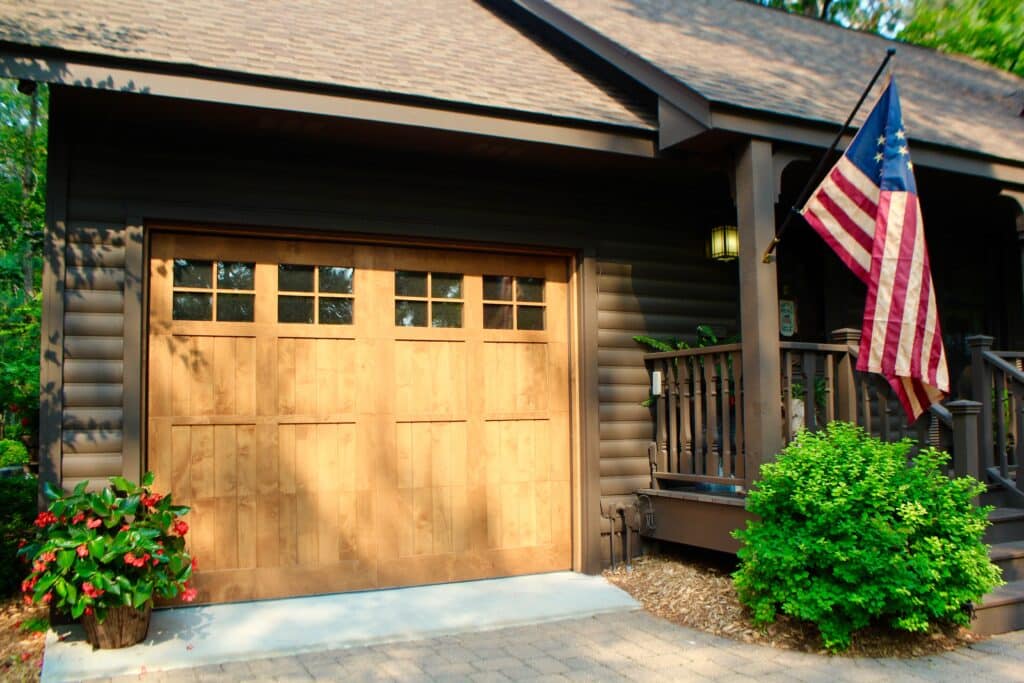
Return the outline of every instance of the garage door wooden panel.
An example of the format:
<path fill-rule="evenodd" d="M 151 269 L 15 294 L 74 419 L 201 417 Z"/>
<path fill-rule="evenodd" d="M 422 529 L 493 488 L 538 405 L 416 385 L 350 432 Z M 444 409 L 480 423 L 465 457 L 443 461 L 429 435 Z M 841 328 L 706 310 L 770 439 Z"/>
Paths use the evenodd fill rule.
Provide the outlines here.
<path fill-rule="evenodd" d="M 561 259 L 307 242 L 161 235 L 153 237 L 150 275 L 149 462 L 159 487 L 173 490 L 177 499 L 192 506 L 190 543 L 200 561 L 196 581 L 202 600 L 215 602 L 428 583 L 566 569 L 571 565 L 569 434 L 569 372 L 566 263 Z"/>

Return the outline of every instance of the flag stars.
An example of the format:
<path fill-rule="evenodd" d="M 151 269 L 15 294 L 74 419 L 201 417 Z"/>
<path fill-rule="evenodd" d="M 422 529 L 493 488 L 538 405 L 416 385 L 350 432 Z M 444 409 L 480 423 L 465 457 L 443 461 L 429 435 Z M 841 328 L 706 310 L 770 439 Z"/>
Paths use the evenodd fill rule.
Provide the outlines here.
<path fill-rule="evenodd" d="M 906 156 L 910 153 L 906 145 L 904 145 L 899 147 L 898 151 L 901 156 Z"/>
<path fill-rule="evenodd" d="M 906 164 L 907 170 L 912 172 L 914 168 L 913 164 L 912 162 L 908 160 Z"/>
<path fill-rule="evenodd" d="M 896 138 L 900 140 L 904 140 L 905 138 L 905 133 L 903 129 L 902 128 L 898 130 L 897 130 L 895 134 Z"/>
<path fill-rule="evenodd" d="M 880 135 L 877 139 L 877 145 L 882 147 L 885 143 L 886 139 L 884 135 Z"/>
<path fill-rule="evenodd" d="M 874 155 L 875 162 L 882 163 L 884 156 L 881 152 L 879 152 Z"/>

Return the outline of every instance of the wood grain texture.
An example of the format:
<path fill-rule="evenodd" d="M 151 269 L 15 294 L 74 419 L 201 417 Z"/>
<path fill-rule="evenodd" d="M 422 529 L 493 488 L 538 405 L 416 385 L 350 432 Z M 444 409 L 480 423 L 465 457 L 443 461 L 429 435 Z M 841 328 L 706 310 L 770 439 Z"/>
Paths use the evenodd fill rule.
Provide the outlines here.
<path fill-rule="evenodd" d="M 158 488 L 169 488 L 192 507 L 190 545 L 200 557 L 200 600 L 211 602 L 466 579 L 569 568 L 572 563 L 568 287 L 565 264 L 559 259 L 336 244 L 298 243 L 159 234 L 153 237 L 150 267 L 149 466 L 156 472 Z M 202 322 L 186 325 L 171 319 L 171 259 L 182 256 L 255 262 L 255 318 L 249 324 Z M 354 266 L 354 325 L 302 325 L 276 322 L 278 262 Z M 462 328 L 407 328 L 394 325 L 395 269 L 463 274 Z M 546 329 L 541 331 L 483 330 L 483 274 L 507 274 L 546 278 Z"/>

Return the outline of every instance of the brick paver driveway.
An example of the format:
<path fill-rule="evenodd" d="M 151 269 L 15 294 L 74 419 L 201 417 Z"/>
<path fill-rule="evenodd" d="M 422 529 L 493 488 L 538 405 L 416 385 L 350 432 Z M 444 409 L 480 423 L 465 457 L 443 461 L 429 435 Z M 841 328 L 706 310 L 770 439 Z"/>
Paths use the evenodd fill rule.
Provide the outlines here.
<path fill-rule="evenodd" d="M 479 633 L 242 662 L 126 677 L 124 681 L 155 683 L 159 681 L 392 681 L 622 681 L 797 681 L 831 683 L 881 681 L 1024 681 L 1024 632 L 1003 635 L 965 649 L 939 656 L 908 660 L 890 659 L 856 659 L 810 655 L 739 643 L 668 623 L 641 611 L 635 611 Z"/>

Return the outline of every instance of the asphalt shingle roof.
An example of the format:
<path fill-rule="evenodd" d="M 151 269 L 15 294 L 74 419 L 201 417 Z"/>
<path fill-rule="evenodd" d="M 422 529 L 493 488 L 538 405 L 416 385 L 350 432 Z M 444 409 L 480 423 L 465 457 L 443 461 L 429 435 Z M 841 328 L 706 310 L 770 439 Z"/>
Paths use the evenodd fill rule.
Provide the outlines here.
<path fill-rule="evenodd" d="M 474 0 L 391 0 L 382 3 L 363 0 L 176 0 L 172 3 L 135 0 L 0 0 L 0 40 L 26 45 L 211 68 L 454 102 L 652 130 L 653 126 L 636 105 L 620 93 L 586 75 Z"/>
<path fill-rule="evenodd" d="M 844 29 L 816 20 L 765 8 L 743 0 L 548 0 L 553 5 L 689 86 L 713 102 L 821 121 L 842 123 L 889 46 L 899 47 L 893 62 L 900 89 L 905 122 L 911 138 L 1024 161 L 1024 119 L 1019 116 L 1024 103 L 1024 79 L 966 58 L 943 54 L 929 49 L 895 43 L 873 35 Z M 861 116 L 862 120 L 873 102 L 868 100 Z"/>

